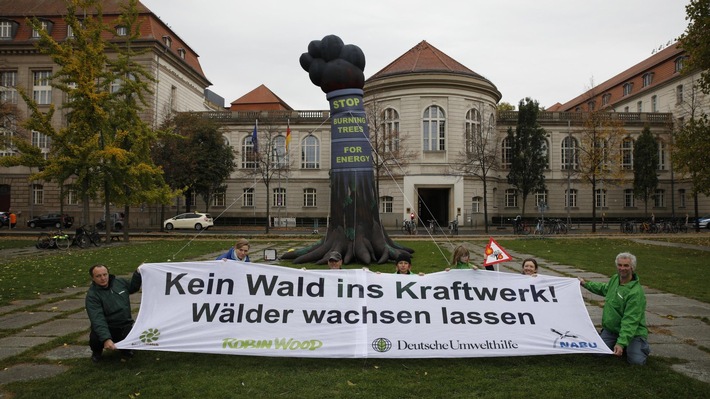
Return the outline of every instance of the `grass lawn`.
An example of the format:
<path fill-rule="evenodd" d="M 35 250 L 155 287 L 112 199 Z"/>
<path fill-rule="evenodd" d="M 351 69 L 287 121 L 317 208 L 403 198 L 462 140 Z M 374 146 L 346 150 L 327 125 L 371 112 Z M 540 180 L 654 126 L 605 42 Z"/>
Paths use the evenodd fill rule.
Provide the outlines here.
<path fill-rule="evenodd" d="M 674 359 L 651 357 L 646 367 L 632 367 L 612 356 L 570 355 L 494 358 L 443 359 L 315 359 L 256 357 L 146 351 L 137 351 L 135 358 L 122 363 L 115 354 L 107 354 L 101 363 L 95 365 L 88 359 L 53 361 L 35 357 L 38 353 L 64 344 L 87 345 L 87 334 L 81 333 L 55 340 L 45 346 L 0 363 L 0 369 L 19 363 L 60 363 L 70 366 L 70 370 L 56 377 L 8 384 L 0 389 L 0 393 L 13 398 L 251 398 L 494 398 L 526 397 L 537 398 L 593 398 L 616 397 L 654 398 L 679 397 L 707 397 L 710 386 L 671 370 Z M 214 241 L 165 241 L 137 242 L 127 245 L 55 253 L 36 259 L 21 259 L 0 263 L 0 302 L 36 297 L 38 292 L 53 292 L 68 286 L 88 286 L 87 265 L 99 262 L 108 263 L 115 274 L 127 274 L 142 262 L 191 259 L 199 255 L 224 250 L 233 240 Z M 665 290 L 685 290 L 684 296 L 705 297 L 702 285 L 693 283 L 692 279 L 704 275 L 694 270 L 707 254 L 636 244 L 627 240 L 596 239 L 586 240 L 502 240 L 498 242 L 505 248 L 607 274 L 612 273 L 614 256 L 624 249 L 639 256 L 639 273 L 644 283 Z M 441 271 L 445 262 L 438 248 L 431 241 L 402 242 L 415 249 L 414 271 L 430 272 Z M 393 272 L 394 265 L 371 266 L 372 271 Z M 324 265 L 296 265 L 293 267 L 324 268 Z"/>

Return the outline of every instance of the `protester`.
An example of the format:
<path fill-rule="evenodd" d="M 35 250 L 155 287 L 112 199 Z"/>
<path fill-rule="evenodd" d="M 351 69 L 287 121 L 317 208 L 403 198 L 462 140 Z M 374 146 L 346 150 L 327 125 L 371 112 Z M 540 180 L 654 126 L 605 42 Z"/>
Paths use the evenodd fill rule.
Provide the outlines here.
<path fill-rule="evenodd" d="M 592 293 L 605 297 L 602 319 L 602 329 L 600 336 L 616 356 L 621 356 L 626 352 L 628 364 L 641 365 L 645 364 L 650 351 L 647 339 L 648 333 L 645 316 L 646 304 L 646 298 L 638 276 L 635 272 L 637 260 L 634 255 L 625 252 L 617 255 L 616 260 L 617 273 L 607 283 L 591 282 L 579 277 L 580 284 Z"/>
<path fill-rule="evenodd" d="M 522 274 L 527 275 L 534 276 L 532 277 L 537 276 L 538 268 L 538 264 L 536 260 L 532 258 L 528 258 L 522 261 Z"/>
<path fill-rule="evenodd" d="M 401 252 L 396 259 L 396 267 L 395 274 L 414 274 L 411 270 L 412 264 L 411 259 L 411 255 L 407 252 Z M 420 272 L 418 275 L 422 276 L 425 274 Z"/>
<path fill-rule="evenodd" d="M 329 269 L 333 270 L 337 270 L 342 268 L 342 255 L 337 251 L 333 251 L 329 253 L 328 264 Z"/>
<path fill-rule="evenodd" d="M 248 255 L 249 249 L 249 241 L 243 238 L 239 238 L 236 242 L 234 246 L 227 252 L 217 257 L 216 260 L 236 260 L 244 262 L 251 262 Z"/>
<path fill-rule="evenodd" d="M 85 306 L 91 325 L 89 343 L 92 353 L 91 359 L 94 363 L 101 361 L 103 349 L 116 350 L 115 343 L 120 342 L 128 335 L 134 323 L 132 316 L 129 295 L 135 293 L 140 289 L 142 282 L 141 273 L 136 269 L 131 279 L 119 278 L 110 274 L 106 265 L 97 264 L 90 267 L 89 272 L 92 279 L 92 283 L 86 295 Z M 133 352 L 129 350 L 121 350 L 121 358 L 129 358 L 133 356 Z"/>
<path fill-rule="evenodd" d="M 478 267 L 470 263 L 469 264 L 470 255 L 470 251 L 466 248 L 462 246 L 458 246 L 454 251 L 451 264 L 456 269 L 473 269 L 477 271 Z M 451 268 L 444 269 L 447 271 L 451 270 Z"/>
<path fill-rule="evenodd" d="M 10 229 L 14 229 L 16 226 L 17 221 L 17 217 L 15 213 L 14 212 L 10 212 L 9 217 L 9 227 Z"/>

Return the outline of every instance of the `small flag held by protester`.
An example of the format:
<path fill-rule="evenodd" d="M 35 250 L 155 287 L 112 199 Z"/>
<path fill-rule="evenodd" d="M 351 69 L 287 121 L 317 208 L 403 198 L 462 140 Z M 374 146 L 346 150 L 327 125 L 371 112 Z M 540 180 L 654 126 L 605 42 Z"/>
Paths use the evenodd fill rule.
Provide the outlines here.
<path fill-rule="evenodd" d="M 490 238 L 489 242 L 486 246 L 484 256 L 484 266 L 487 266 L 511 260 L 513 258 L 492 238 Z"/>

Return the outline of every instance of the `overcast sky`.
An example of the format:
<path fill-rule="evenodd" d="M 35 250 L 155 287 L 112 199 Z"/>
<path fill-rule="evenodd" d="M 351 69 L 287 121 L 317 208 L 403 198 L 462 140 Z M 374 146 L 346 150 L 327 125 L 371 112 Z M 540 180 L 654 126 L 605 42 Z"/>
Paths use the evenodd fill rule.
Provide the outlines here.
<path fill-rule="evenodd" d="M 685 7 L 689 0 L 427 0 L 362 0 L 356 1 L 318 0 L 140 0 L 199 55 L 204 72 L 213 85 L 210 89 L 225 98 L 225 106 L 263 83 L 293 108 L 299 110 L 328 109 L 325 93 L 311 83 L 298 61 L 310 41 L 332 34 L 340 36 L 345 43 L 359 45 L 366 57 L 365 78 L 369 77 L 424 40 L 495 84 L 502 94 L 502 100 L 516 105 L 523 97 L 531 97 L 547 108 L 557 102 L 565 103 L 588 89 L 592 78 L 597 85 L 650 56 L 654 50 L 677 38 L 686 29 Z"/>

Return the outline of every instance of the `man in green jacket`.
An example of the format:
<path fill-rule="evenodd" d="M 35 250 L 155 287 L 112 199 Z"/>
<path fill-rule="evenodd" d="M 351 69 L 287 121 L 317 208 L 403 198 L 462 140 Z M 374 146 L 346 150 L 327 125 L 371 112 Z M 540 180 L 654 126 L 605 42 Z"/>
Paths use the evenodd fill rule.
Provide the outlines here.
<path fill-rule="evenodd" d="M 90 342 L 89 342 L 92 352 L 92 362 L 100 362 L 103 349 L 116 350 L 115 343 L 124 339 L 130 331 L 134 322 L 131 312 L 129 296 L 140 289 L 142 281 L 139 271 L 134 272 L 131 279 L 119 278 L 109 273 L 108 268 L 104 265 L 98 264 L 90 267 L 89 272 L 92 278 L 92 283 L 86 295 L 85 306 L 91 323 Z M 121 350 L 122 357 L 132 357 L 132 351 Z"/>
<path fill-rule="evenodd" d="M 635 272 L 637 259 L 632 253 L 619 253 L 616 258 L 617 273 L 606 283 L 592 282 L 579 278 L 580 284 L 592 293 L 605 297 L 602 319 L 602 329 L 600 336 L 616 356 L 622 356 L 625 350 L 629 364 L 644 365 L 651 350 L 647 341 L 648 333 L 645 316 L 646 304 L 646 298 L 638 277 Z"/>

